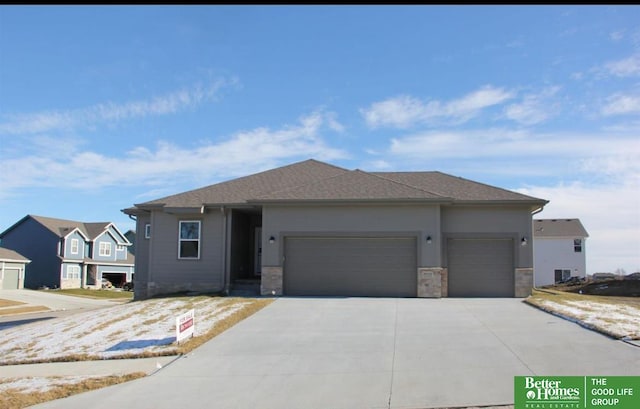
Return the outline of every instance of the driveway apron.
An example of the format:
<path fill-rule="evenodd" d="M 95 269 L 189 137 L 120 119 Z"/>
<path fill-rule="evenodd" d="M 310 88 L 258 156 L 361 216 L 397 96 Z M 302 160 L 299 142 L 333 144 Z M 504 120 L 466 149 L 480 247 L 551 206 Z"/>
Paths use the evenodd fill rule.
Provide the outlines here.
<path fill-rule="evenodd" d="M 187 407 L 284 409 L 425 408 L 483 406 L 513 404 L 514 375 L 640 375 L 640 348 L 614 340 L 528 306 L 518 299 L 404 299 L 382 298 L 282 298 L 149 377 L 43 404 L 36 408 L 166 408 Z"/>

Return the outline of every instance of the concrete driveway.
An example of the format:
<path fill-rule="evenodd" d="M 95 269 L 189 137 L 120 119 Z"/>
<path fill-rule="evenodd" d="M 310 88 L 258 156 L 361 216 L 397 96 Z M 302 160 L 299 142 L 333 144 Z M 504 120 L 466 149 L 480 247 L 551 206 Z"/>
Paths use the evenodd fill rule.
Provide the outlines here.
<path fill-rule="evenodd" d="M 82 394 L 36 406 L 40 408 L 156 408 L 197 407 L 283 409 L 328 408 L 420 408 L 482 406 L 513 404 L 514 375 L 640 375 L 640 348 L 614 340 L 528 306 L 518 299 L 390 299 L 368 298 L 282 298 L 194 351 L 151 376 L 124 384 Z"/>

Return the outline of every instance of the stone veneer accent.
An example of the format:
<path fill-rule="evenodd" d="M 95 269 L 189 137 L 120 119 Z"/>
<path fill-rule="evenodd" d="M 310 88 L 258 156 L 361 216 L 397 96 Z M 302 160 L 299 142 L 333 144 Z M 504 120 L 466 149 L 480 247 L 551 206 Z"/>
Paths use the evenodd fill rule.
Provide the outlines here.
<path fill-rule="evenodd" d="M 517 298 L 523 298 L 531 295 L 532 290 L 533 286 L 533 268 L 515 268 L 515 292 L 514 296 Z"/>
<path fill-rule="evenodd" d="M 283 267 L 267 267 L 263 266 L 261 272 L 261 295 L 268 295 L 281 296 L 283 293 Z"/>
<path fill-rule="evenodd" d="M 441 281 L 442 279 L 441 286 L 441 296 L 444 297 L 448 297 L 448 269 L 446 268 L 442 268 L 441 273 Z"/>
<path fill-rule="evenodd" d="M 422 298 L 440 298 L 442 295 L 442 268 L 436 267 L 424 267 L 418 269 L 418 280 L 417 297 Z"/>

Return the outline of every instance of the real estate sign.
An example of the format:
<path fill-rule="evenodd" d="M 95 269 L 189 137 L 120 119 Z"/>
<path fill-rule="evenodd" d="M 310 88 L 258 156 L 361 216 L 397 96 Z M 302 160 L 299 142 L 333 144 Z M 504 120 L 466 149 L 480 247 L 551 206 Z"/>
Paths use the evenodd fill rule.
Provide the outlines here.
<path fill-rule="evenodd" d="M 185 339 L 193 336 L 195 327 L 194 326 L 195 310 L 193 309 L 176 318 L 176 341 L 179 342 Z"/>

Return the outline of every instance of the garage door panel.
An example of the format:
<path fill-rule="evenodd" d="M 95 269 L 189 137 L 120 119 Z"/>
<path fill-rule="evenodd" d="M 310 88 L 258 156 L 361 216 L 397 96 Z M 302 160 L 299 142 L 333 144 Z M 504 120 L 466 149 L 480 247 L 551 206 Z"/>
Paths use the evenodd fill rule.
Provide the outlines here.
<path fill-rule="evenodd" d="M 20 271 L 17 269 L 5 269 L 3 278 L 2 283 L 2 289 L 17 289 L 19 282 L 19 275 Z"/>
<path fill-rule="evenodd" d="M 450 297 L 514 297 L 514 284 L 513 239 L 448 239 L 447 244 L 448 272 L 448 292 Z"/>
<path fill-rule="evenodd" d="M 416 247 L 415 238 L 330 237 L 323 238 L 313 237 L 292 237 L 285 240 L 284 292 L 288 295 L 387 296 L 416 296 Z"/>

